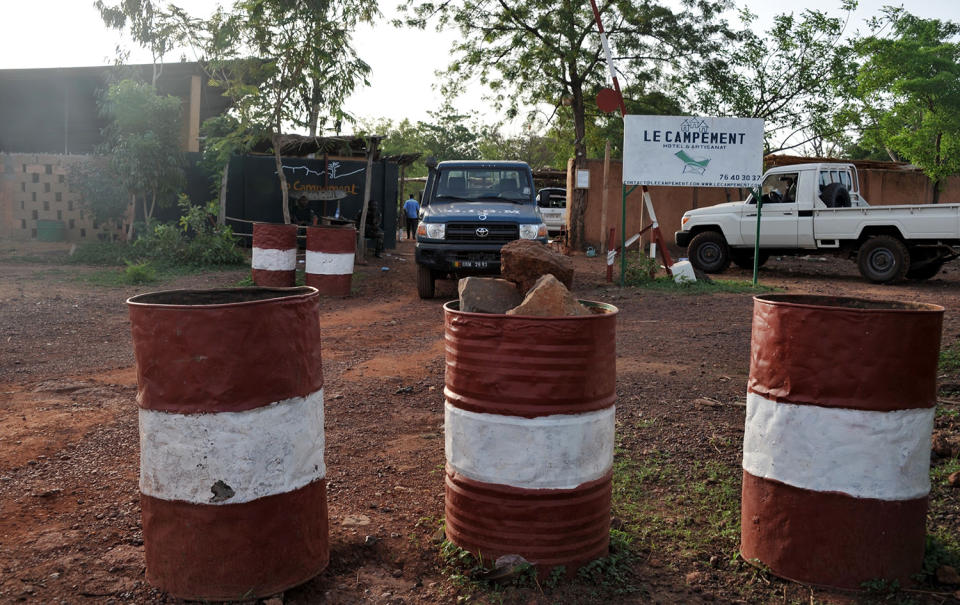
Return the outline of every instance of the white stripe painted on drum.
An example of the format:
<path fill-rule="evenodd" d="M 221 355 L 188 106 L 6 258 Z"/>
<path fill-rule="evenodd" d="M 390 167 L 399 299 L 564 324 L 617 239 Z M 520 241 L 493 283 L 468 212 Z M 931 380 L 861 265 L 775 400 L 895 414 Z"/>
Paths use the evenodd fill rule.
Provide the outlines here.
<path fill-rule="evenodd" d="M 141 409 L 139 413 L 141 456 L 140 490 L 147 495 L 166 500 L 176 500 L 199 504 L 232 504 L 252 501 L 267 496 L 290 492 L 325 477 L 324 450 L 324 416 L 323 389 L 305 397 L 295 397 L 243 412 L 226 412 L 203 414 L 183 414 Z M 212 488 L 219 480 L 235 492 L 233 496 L 218 502 L 214 501 Z"/>
<path fill-rule="evenodd" d="M 307 250 L 306 255 L 305 272 L 315 275 L 352 275 L 354 268 L 354 253 L 330 253 Z"/>
<path fill-rule="evenodd" d="M 756 477 L 775 480 L 799 488 L 821 492 L 839 492 L 856 497 L 894 501 L 915 499 L 928 495 L 930 488 L 929 474 L 930 442 L 934 419 L 934 408 L 920 408 L 883 412 L 779 403 L 748 392 L 744 442 L 743 469 Z"/>
<path fill-rule="evenodd" d="M 615 425 L 615 407 L 574 415 L 557 415 L 529 418 L 466 411 L 445 403 L 445 449 L 447 461 L 455 471 L 472 480 L 527 489 L 573 489 L 587 482 L 602 478 L 612 469 Z"/>
<path fill-rule="evenodd" d="M 263 270 L 288 271 L 296 269 L 296 259 L 297 249 L 293 248 L 285 250 L 275 249 L 267 249 L 254 247 L 252 253 L 252 269 Z"/>

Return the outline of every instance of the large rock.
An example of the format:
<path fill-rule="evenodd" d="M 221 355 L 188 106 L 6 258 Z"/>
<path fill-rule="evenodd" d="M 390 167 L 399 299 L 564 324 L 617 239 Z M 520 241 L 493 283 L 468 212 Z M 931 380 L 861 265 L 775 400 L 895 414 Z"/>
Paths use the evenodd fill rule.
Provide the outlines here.
<path fill-rule="evenodd" d="M 504 279 L 496 278 L 468 277 L 459 280 L 458 287 L 460 302 L 460 310 L 468 312 L 503 314 L 520 304 L 523 298 L 515 283 Z"/>
<path fill-rule="evenodd" d="M 507 311 L 506 315 L 520 315 L 550 317 L 591 315 L 591 311 L 578 302 L 564 285 L 551 274 L 547 274 L 538 279 L 520 305 Z"/>
<path fill-rule="evenodd" d="M 553 275 L 568 288 L 572 288 L 574 271 L 572 260 L 567 257 L 552 250 L 543 244 L 533 240 L 515 240 L 504 245 L 501 250 L 501 275 L 508 280 L 518 283 L 523 292 L 527 292 L 541 276 L 549 274 Z"/>

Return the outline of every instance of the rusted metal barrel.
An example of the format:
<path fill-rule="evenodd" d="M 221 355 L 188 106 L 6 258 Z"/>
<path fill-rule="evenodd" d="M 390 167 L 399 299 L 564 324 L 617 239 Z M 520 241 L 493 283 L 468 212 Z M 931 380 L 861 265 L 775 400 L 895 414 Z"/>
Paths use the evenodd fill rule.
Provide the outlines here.
<path fill-rule="evenodd" d="M 445 389 L 445 441 L 446 459 L 445 498 L 446 535 L 450 541 L 492 563 L 499 555 L 519 554 L 545 572 L 558 565 L 566 566 L 568 572 L 608 553 L 614 430 L 616 359 L 615 347 L 617 308 L 609 305 L 585 302 L 595 313 L 589 316 L 547 318 L 459 312 L 457 301 L 444 305 L 446 358 Z"/>
<path fill-rule="evenodd" d="M 925 525 L 929 488 L 929 464 L 943 308 L 936 305 L 803 295 L 767 295 L 755 297 L 743 461 L 741 554 L 746 560 L 758 560 L 780 577 L 812 584 L 859 589 L 864 581 L 883 579 L 908 584 L 911 576 L 921 570 L 925 545 Z"/>
<path fill-rule="evenodd" d="M 257 286 L 274 287 L 293 287 L 295 283 L 295 276 L 297 256 L 297 226 L 289 224 L 253 223 L 252 280 Z"/>
<path fill-rule="evenodd" d="M 318 293 L 311 287 L 288 289 L 248 288 L 199 291 L 180 290 L 139 295 L 128 300 L 137 369 L 140 437 L 140 486 L 147 581 L 174 596 L 187 599 L 240 600 L 275 594 L 312 578 L 328 565 L 329 551 L 324 454 L 324 415 Z"/>
<path fill-rule="evenodd" d="M 307 227 L 306 260 L 306 284 L 317 288 L 321 295 L 334 296 L 346 296 L 350 294 L 357 234 L 356 228 L 348 227 Z"/>

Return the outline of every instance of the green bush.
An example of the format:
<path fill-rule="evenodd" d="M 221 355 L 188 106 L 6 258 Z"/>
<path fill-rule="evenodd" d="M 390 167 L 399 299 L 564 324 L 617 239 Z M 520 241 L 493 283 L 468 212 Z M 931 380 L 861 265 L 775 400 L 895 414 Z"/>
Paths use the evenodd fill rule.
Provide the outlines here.
<path fill-rule="evenodd" d="M 126 257 L 130 256 L 130 246 L 120 242 L 89 242 L 78 246 L 71 255 L 67 258 L 67 262 L 71 263 L 102 266 L 120 266 L 124 264 Z"/>
<path fill-rule="evenodd" d="M 134 263 L 127 261 L 123 279 L 124 282 L 130 284 L 141 284 L 155 282 L 157 279 L 156 271 L 148 262 Z"/>
<path fill-rule="evenodd" d="M 656 279 L 656 275 L 660 268 L 659 261 L 644 254 L 636 254 L 628 253 L 626 267 L 624 274 L 624 283 L 628 286 L 637 286 L 646 285 L 652 282 Z"/>
<path fill-rule="evenodd" d="M 138 230 L 144 234 L 131 244 L 112 242 L 96 242 L 80 246 L 70 258 L 70 262 L 97 265 L 115 265 L 142 266 L 147 260 L 160 269 L 198 268 L 243 265 L 247 263 L 245 255 L 237 246 L 238 240 L 229 226 L 217 226 L 211 215 L 216 212 L 216 201 L 204 206 L 193 206 L 185 195 L 181 195 L 179 202 L 182 214 L 177 223 L 156 224 L 150 229 Z"/>

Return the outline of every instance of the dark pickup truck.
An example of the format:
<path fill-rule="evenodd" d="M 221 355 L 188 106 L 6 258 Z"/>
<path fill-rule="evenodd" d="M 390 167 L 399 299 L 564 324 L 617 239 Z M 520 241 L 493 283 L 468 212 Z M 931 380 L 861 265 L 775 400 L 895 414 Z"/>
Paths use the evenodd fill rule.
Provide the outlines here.
<path fill-rule="evenodd" d="M 430 167 L 421 206 L 421 215 L 417 233 L 416 260 L 418 267 L 417 287 L 419 296 L 426 299 L 435 296 L 435 279 L 475 275 L 499 274 L 500 269 L 500 249 L 505 243 L 521 238 L 547 242 L 547 229 L 536 203 L 532 171 L 526 163 L 511 161 L 445 161 Z"/>

